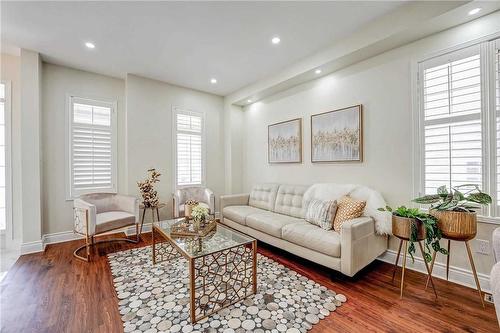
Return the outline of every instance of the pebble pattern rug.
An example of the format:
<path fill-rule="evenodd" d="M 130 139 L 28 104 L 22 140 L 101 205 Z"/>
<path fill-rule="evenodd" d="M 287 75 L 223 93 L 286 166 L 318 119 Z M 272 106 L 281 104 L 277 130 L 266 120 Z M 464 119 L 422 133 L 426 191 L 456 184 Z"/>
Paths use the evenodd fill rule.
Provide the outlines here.
<path fill-rule="evenodd" d="M 163 332 L 208 332 L 241 333 L 247 332 L 266 333 L 286 332 L 291 333 L 306 332 L 321 320 L 328 316 L 346 301 L 346 297 L 328 289 L 269 258 L 258 254 L 258 288 L 257 293 L 192 325 L 189 316 L 189 286 L 187 261 L 183 258 L 151 265 L 151 247 L 143 247 L 108 255 L 117 295 L 119 299 L 119 309 L 124 325 L 124 332 L 144 332 L 148 333 Z"/>

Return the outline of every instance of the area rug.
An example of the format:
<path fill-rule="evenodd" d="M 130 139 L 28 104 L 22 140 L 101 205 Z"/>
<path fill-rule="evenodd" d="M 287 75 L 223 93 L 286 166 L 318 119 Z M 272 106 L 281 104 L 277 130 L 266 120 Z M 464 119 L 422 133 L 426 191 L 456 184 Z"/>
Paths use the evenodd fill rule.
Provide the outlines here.
<path fill-rule="evenodd" d="M 265 256 L 258 254 L 258 284 L 257 293 L 192 325 L 189 316 L 189 289 L 187 260 L 181 259 L 151 265 L 151 247 L 142 247 L 108 255 L 116 292 L 119 299 L 119 309 L 124 325 L 124 332 L 144 332 L 148 333 L 161 332 L 215 332 L 234 333 L 253 332 L 257 333 L 272 332 L 287 332 L 291 333 L 306 332 L 321 320 L 328 316 L 346 301 L 346 297 L 332 291 Z"/>

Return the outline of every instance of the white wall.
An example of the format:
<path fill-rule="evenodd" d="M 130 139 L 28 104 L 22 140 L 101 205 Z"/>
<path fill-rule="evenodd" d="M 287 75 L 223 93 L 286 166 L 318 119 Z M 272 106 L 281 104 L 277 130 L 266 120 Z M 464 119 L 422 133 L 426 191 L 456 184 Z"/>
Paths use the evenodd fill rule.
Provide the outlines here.
<path fill-rule="evenodd" d="M 43 235 L 73 230 L 72 208 L 73 202 L 66 200 L 65 156 L 66 152 L 65 137 L 67 94 L 73 94 L 78 96 L 117 101 L 118 123 L 118 192 L 139 195 L 136 182 L 144 178 L 149 167 L 156 167 L 162 174 L 158 188 L 161 200 L 170 204 L 173 190 L 172 129 L 172 106 L 176 106 L 206 112 L 207 164 L 207 186 L 213 189 L 217 196 L 224 193 L 223 108 L 223 98 L 218 96 L 132 75 L 123 80 L 51 64 L 43 63 L 42 99 L 43 103 L 42 121 L 43 169 Z M 162 217 L 170 217 L 170 207 L 161 212 Z"/>
<path fill-rule="evenodd" d="M 20 75 L 22 84 L 20 97 L 21 103 L 21 151 L 22 189 L 23 221 L 22 240 L 23 244 L 31 243 L 36 247 L 40 248 L 42 236 L 42 210 L 41 197 L 43 181 L 41 175 L 42 170 L 41 163 L 42 154 L 41 149 L 41 98 L 42 63 L 40 56 L 37 52 L 21 49 L 21 60 Z"/>
<path fill-rule="evenodd" d="M 1 80 L 10 81 L 11 85 L 11 149 L 12 193 L 12 216 L 13 238 L 20 241 L 22 236 L 22 201 L 21 178 L 21 106 L 20 89 L 21 85 L 20 70 L 20 57 L 7 54 L 1 54 L 0 57 L 1 68 L 0 75 Z"/>
<path fill-rule="evenodd" d="M 206 145 L 207 149 L 206 158 L 206 185 L 214 191 L 217 199 L 224 191 L 224 163 L 223 116 L 224 106 L 222 97 L 185 88 L 129 74 L 126 80 L 127 120 L 128 182 L 128 193 L 139 195 L 136 182 L 146 177 L 148 168 L 154 167 L 162 174 L 158 189 L 161 201 L 166 201 L 169 206 L 161 213 L 161 217 L 171 217 L 171 196 L 174 190 L 174 172 L 172 124 L 172 108 L 177 107 L 205 113 Z"/>
<path fill-rule="evenodd" d="M 364 184 L 380 191 L 392 206 L 409 203 L 412 197 L 412 123 L 411 72 L 412 62 L 430 53 L 460 44 L 470 40 L 500 31 L 500 11 L 469 23 L 382 54 L 319 79 L 300 85 L 245 108 L 243 122 L 232 124 L 235 128 L 240 126 L 244 134 L 243 144 L 244 160 L 242 171 L 244 190 L 248 191 L 253 184 L 261 182 L 308 184 L 319 182 L 357 183 Z M 364 161 L 360 163 L 332 164 L 314 164 L 310 162 L 310 115 L 349 106 L 363 104 L 364 130 Z M 271 165 L 267 164 L 267 126 L 273 123 L 299 117 L 303 118 L 303 164 Z M 452 250 L 451 265 L 469 269 L 463 244 L 456 243 Z M 479 272 L 489 274 L 493 261 L 492 256 L 475 254 L 476 264 Z M 490 239 L 494 225 L 479 223 L 478 238 Z M 396 241 L 391 239 L 391 248 L 396 249 Z"/>
<path fill-rule="evenodd" d="M 42 99 L 43 103 L 42 123 L 43 175 L 43 234 L 49 234 L 73 230 L 73 220 L 72 213 L 73 201 L 66 201 L 66 191 L 67 179 L 65 178 L 66 154 L 65 136 L 67 104 L 67 94 L 73 94 L 77 96 L 117 101 L 118 129 L 118 191 L 126 186 L 126 175 L 122 166 L 126 165 L 125 160 L 125 106 L 124 89 L 125 85 L 123 80 L 51 64 L 43 63 Z"/>

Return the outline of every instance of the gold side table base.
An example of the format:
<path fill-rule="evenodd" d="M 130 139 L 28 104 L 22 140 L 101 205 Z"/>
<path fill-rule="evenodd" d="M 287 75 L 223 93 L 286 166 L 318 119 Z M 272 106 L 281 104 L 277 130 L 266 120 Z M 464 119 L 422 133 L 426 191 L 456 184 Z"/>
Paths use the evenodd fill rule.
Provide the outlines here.
<path fill-rule="evenodd" d="M 408 248 L 408 240 L 400 239 L 400 242 L 398 252 L 394 266 L 392 277 L 392 281 L 394 281 L 395 275 L 398 267 L 398 263 L 402 248 L 404 247 L 401 278 L 400 285 L 400 299 L 403 299 L 404 281 L 406 267 L 406 263 Z M 428 264 L 425 260 L 423 247 L 420 240 L 418 242 L 419 246 L 426 268 L 428 276 L 427 282 L 431 282 L 436 299 L 438 298 L 437 292 L 433 282 L 432 276 L 432 272 Z"/>
<path fill-rule="evenodd" d="M 470 246 L 469 241 L 462 241 L 466 243 L 465 244 L 469 260 L 475 281 L 480 300 L 483 307 L 484 308 L 486 307 L 485 306 L 479 281 L 473 258 L 472 253 Z M 449 278 L 449 265 L 451 253 L 450 250 L 450 245 L 451 241 L 452 240 L 448 239 L 447 249 L 448 253 L 446 267 L 446 279 L 448 282 Z M 434 252 L 432 261 L 431 266 L 431 274 L 434 267 L 434 265 L 437 253 L 435 252 Z M 428 284 L 429 280 L 428 280 L 426 284 L 426 289 Z"/>

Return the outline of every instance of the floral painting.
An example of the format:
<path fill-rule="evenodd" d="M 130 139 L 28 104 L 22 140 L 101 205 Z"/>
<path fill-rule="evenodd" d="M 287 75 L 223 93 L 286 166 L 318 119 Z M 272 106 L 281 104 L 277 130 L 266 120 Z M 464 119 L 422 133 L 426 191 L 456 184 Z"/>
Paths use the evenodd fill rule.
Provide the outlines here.
<path fill-rule="evenodd" d="M 300 118 L 274 124 L 268 126 L 268 159 L 269 163 L 302 163 L 302 120 Z"/>
<path fill-rule="evenodd" d="M 361 105 L 354 106 L 311 116 L 311 158 L 312 162 L 337 162 L 362 161 L 362 109 Z"/>

